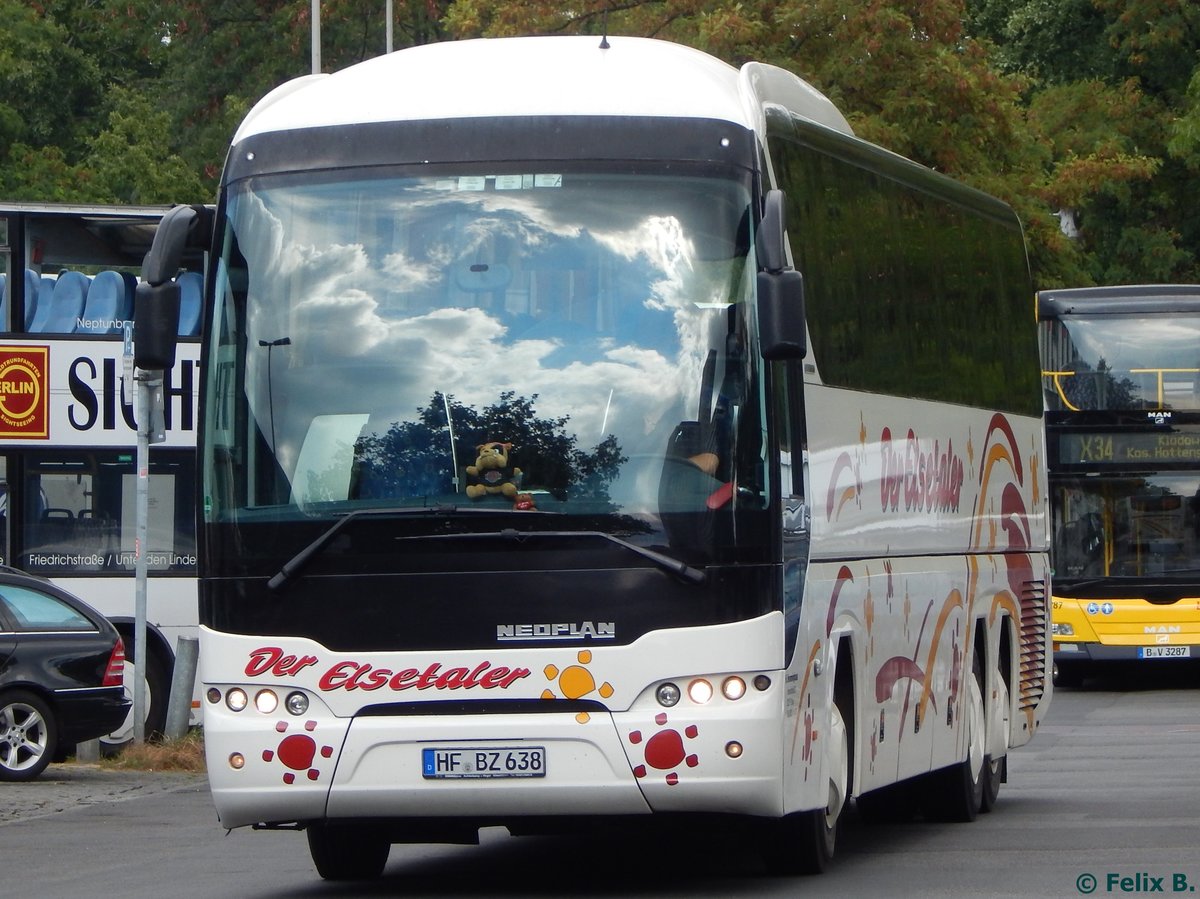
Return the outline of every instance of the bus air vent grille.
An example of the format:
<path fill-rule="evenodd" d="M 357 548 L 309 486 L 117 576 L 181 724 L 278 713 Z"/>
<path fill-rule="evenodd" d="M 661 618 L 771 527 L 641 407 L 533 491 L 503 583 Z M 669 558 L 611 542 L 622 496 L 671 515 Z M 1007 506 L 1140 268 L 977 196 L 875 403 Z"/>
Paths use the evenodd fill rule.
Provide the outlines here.
<path fill-rule="evenodd" d="M 1046 585 L 1042 579 L 1024 582 L 1021 593 L 1019 705 L 1022 710 L 1034 708 L 1040 701 L 1044 693 L 1047 667 L 1046 660 Z"/>

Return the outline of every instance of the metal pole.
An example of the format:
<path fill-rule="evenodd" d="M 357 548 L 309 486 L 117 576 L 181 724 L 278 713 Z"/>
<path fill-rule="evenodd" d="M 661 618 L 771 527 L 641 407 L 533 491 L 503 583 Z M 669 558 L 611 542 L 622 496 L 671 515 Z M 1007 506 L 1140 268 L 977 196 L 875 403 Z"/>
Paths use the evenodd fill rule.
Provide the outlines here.
<path fill-rule="evenodd" d="M 311 46 L 312 74 L 321 74 L 321 37 L 320 4 L 319 0 L 311 0 Z"/>
<path fill-rule="evenodd" d="M 198 639 L 194 637 L 180 637 L 177 642 L 175 663 L 167 712 L 165 735 L 169 740 L 178 740 L 187 734 L 190 718 L 191 706 L 198 660 Z"/>
<path fill-rule="evenodd" d="M 390 54 L 393 50 L 393 0 L 387 0 L 385 13 L 386 17 L 386 53 Z"/>
<path fill-rule="evenodd" d="M 135 620 L 134 657 L 135 675 L 133 689 L 133 742 L 139 745 L 145 742 L 146 678 L 146 639 L 147 535 L 148 527 L 150 398 L 151 388 L 147 379 L 151 373 L 138 371 L 136 375 L 137 395 L 136 504 L 135 567 Z"/>

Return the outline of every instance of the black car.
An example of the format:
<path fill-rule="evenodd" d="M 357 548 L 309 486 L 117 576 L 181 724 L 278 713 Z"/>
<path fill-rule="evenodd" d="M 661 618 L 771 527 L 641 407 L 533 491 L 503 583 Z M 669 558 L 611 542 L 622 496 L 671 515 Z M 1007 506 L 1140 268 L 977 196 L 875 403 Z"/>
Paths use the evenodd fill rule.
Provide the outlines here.
<path fill-rule="evenodd" d="M 117 632 L 107 619 L 76 597 L 44 579 L 0 565 L 0 781 L 22 781 L 37 777 L 51 761 L 63 760 L 76 744 L 110 733 L 125 720 L 130 704 L 123 691 L 124 646 Z"/>

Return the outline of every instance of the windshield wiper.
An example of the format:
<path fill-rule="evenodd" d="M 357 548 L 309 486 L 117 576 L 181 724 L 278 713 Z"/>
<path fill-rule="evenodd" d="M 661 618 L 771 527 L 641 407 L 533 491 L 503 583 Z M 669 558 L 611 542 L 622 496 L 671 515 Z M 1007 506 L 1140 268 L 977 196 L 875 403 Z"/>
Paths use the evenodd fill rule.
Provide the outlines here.
<path fill-rule="evenodd" d="M 323 550 L 347 525 L 356 520 L 371 517 L 384 517 L 451 514 L 459 509 L 454 505 L 436 505 L 434 506 L 411 506 L 362 509 L 351 511 L 335 521 L 333 525 L 304 547 L 283 565 L 279 572 L 268 581 L 267 586 L 272 592 L 277 591 L 301 570 L 312 558 Z"/>
<path fill-rule="evenodd" d="M 706 580 L 706 573 L 682 561 L 602 531 L 522 531 L 511 528 L 505 528 L 495 532 L 482 532 L 436 535 L 424 535 L 396 538 L 400 540 L 449 539 L 476 539 L 497 538 L 519 540 L 540 537 L 587 537 L 600 538 L 616 544 L 649 560 L 661 568 L 691 583 L 698 584 Z"/>

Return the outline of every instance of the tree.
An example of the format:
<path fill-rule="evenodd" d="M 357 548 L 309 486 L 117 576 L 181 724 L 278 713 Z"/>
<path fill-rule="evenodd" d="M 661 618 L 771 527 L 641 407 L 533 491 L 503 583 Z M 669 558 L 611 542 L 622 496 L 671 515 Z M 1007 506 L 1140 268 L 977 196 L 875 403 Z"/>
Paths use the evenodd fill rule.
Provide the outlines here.
<path fill-rule="evenodd" d="M 71 31 L 54 16 L 54 8 L 63 4 L 50 4 L 43 12 L 22 0 L 0 0 L 0 122 L 0 158 L 8 156 L 15 142 L 31 146 L 55 146 L 68 158 L 79 151 L 101 108 L 103 74 L 99 65 L 80 46 Z"/>
<path fill-rule="evenodd" d="M 1200 47 L 1200 14 L 1191 3 L 1168 0 L 970 0 L 968 19 L 973 32 L 996 46 L 995 57 L 1004 67 L 1030 78 L 1027 100 L 1032 135 L 1047 151 L 1045 182 L 1038 194 L 1061 217 L 1083 269 L 1069 279 L 1059 274 L 1045 285 L 1064 284 L 1194 281 L 1200 273 L 1200 230 L 1186 200 L 1197 188 L 1192 152 L 1189 89 Z"/>
<path fill-rule="evenodd" d="M 175 148 L 203 178 L 213 193 L 235 128 L 254 103 L 287 80 L 311 74 L 311 0 L 129 0 L 146 20 L 163 22 L 163 37 L 169 47 L 162 76 L 146 88 L 154 105 L 169 112 Z M 385 53 L 386 47 L 384 4 L 378 0 L 323 0 L 321 7 L 321 71 L 331 72 Z M 440 22 L 447 0 L 401 0 L 395 4 L 394 47 L 402 47 L 442 38 Z"/>

